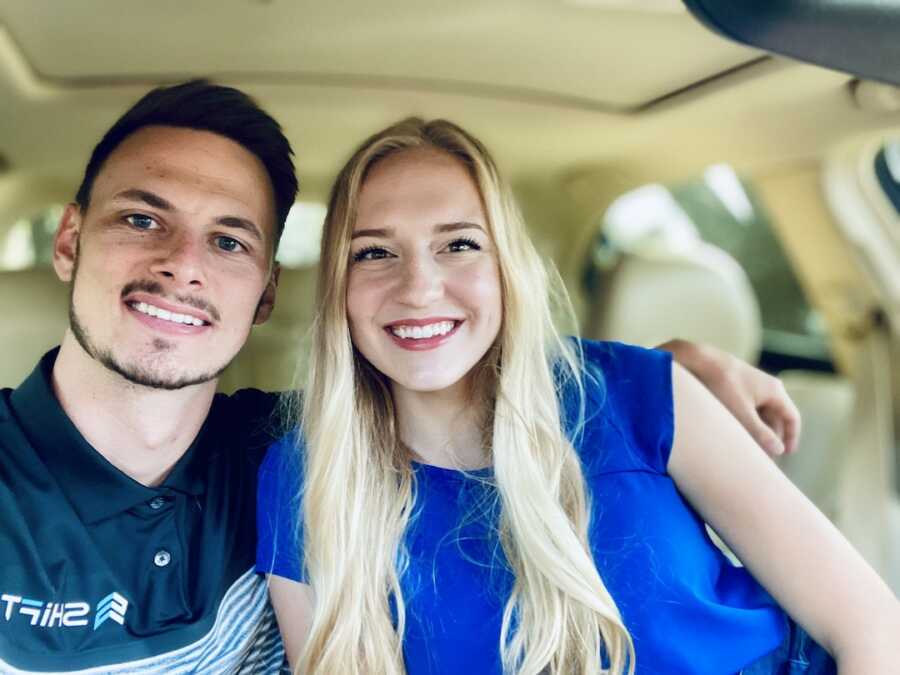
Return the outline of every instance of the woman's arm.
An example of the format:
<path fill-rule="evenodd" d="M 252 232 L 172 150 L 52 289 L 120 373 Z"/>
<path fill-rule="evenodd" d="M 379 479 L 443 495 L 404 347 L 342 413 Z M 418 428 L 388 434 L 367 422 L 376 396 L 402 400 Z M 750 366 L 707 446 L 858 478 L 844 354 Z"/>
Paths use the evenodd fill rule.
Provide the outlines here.
<path fill-rule="evenodd" d="M 311 626 L 314 601 L 313 589 L 308 585 L 276 575 L 267 575 L 270 596 L 282 637 L 287 657 L 292 669 L 296 670 Z"/>
<path fill-rule="evenodd" d="M 827 519 L 802 495 L 766 456 L 759 452 L 751 436 L 693 376 L 677 364 L 673 365 L 675 438 L 667 469 L 682 493 L 697 511 L 716 530 L 782 607 L 834 656 L 842 675 L 900 674 L 900 603 L 879 577 Z"/>

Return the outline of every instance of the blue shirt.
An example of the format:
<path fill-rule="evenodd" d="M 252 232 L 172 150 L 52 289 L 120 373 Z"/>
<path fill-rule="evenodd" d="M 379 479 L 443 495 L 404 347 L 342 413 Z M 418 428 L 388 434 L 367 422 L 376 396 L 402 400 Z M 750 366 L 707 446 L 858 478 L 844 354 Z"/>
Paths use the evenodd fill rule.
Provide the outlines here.
<path fill-rule="evenodd" d="M 570 434 L 581 461 L 591 501 L 590 544 L 599 572 L 616 603 L 635 643 L 637 672 L 642 675 L 730 675 L 779 646 L 787 620 L 781 609 L 744 568 L 733 566 L 709 539 L 702 519 L 684 500 L 666 470 L 673 439 L 673 405 L 670 355 L 621 344 L 582 341 L 587 369 L 603 376 L 586 379 L 586 419 L 581 434 Z M 402 644 L 408 674 L 500 674 L 499 639 L 503 609 L 513 581 L 495 534 L 497 508 L 489 470 L 468 473 L 415 463 L 416 508 L 405 538 L 411 561 L 401 583 L 407 610 L 407 631 Z M 297 539 L 301 467 L 293 437 L 272 445 L 259 476 L 257 571 L 303 580 L 301 544 Z M 572 396 L 563 394 L 563 414 L 569 429 L 577 413 Z"/>

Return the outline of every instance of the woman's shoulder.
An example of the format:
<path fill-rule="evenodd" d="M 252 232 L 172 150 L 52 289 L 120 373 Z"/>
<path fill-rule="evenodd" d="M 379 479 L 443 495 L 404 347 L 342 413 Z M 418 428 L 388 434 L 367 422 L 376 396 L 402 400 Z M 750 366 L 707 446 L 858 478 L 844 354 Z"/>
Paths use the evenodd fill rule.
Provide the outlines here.
<path fill-rule="evenodd" d="M 285 486 L 290 490 L 299 490 L 301 481 L 303 444 L 302 435 L 298 429 L 293 429 L 274 442 L 270 444 L 259 468 L 259 488 L 260 492 L 268 491 L 276 489 L 280 492 Z"/>
<path fill-rule="evenodd" d="M 670 368 L 671 356 L 668 352 L 615 341 L 599 341 L 582 338 L 571 338 L 583 355 L 586 366 L 592 366 L 600 368 L 604 372 L 627 376 L 633 378 L 642 374 L 649 374 L 658 377 L 661 368 Z"/>
<path fill-rule="evenodd" d="M 574 343 L 582 358 L 583 374 L 587 389 L 597 388 L 602 391 L 602 398 L 611 398 L 613 402 L 626 405 L 641 402 L 646 394 L 671 395 L 671 356 L 668 352 L 614 341 L 597 341 L 580 338 L 573 338 Z"/>
<path fill-rule="evenodd" d="M 302 529 L 299 518 L 302 495 L 302 437 L 296 429 L 270 445 L 259 469 L 257 488 L 257 572 L 272 574 L 295 580 L 302 580 L 302 566 L 300 562 L 299 547 L 302 540 Z"/>
<path fill-rule="evenodd" d="M 582 356 L 585 399 L 583 458 L 596 468 L 604 471 L 644 470 L 665 473 L 674 431 L 671 355 L 667 352 L 618 342 L 575 339 L 575 343 Z"/>

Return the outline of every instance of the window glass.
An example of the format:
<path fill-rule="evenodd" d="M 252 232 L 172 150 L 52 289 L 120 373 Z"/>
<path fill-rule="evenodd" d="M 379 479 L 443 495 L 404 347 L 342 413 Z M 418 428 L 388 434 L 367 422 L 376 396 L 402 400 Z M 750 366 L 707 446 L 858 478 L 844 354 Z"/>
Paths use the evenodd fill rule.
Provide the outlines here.
<path fill-rule="evenodd" d="M 301 267 L 316 264 L 319 258 L 319 251 L 324 221 L 327 209 L 324 204 L 315 202 L 297 202 L 290 210 L 281 239 L 278 251 L 278 260 L 285 267 Z"/>
<path fill-rule="evenodd" d="M 791 363 L 791 359 L 808 359 L 826 368 L 831 364 L 825 325 L 820 316 L 809 304 L 782 246 L 772 226 L 769 214 L 747 180 L 739 177 L 728 164 L 719 164 L 710 167 L 700 176 L 685 182 L 667 186 L 648 185 L 621 196 L 604 215 L 603 233 L 617 247 L 629 250 L 637 238 L 643 247 L 677 250 L 678 246 L 688 246 L 696 236 L 728 253 L 742 266 L 757 297 L 763 325 L 763 360 L 775 358 L 774 370 L 793 365 L 815 368 L 814 364 Z"/>
<path fill-rule="evenodd" d="M 49 206 L 31 218 L 21 219 L 5 229 L 0 229 L 0 249 L 0 270 L 14 270 L 25 269 L 37 266 L 49 266 L 52 261 L 53 240 L 64 206 L 59 204 Z"/>

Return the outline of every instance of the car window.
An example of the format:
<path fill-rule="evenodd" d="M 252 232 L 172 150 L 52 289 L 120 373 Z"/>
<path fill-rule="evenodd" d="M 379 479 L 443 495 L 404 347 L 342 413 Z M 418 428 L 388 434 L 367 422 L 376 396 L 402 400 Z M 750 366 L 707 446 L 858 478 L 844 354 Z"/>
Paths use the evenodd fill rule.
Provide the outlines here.
<path fill-rule="evenodd" d="M 0 228 L 0 270 L 17 270 L 50 265 L 52 261 L 53 238 L 64 207 L 60 204 L 53 204 L 42 209 L 33 216 L 20 219 L 7 228 Z"/>
<path fill-rule="evenodd" d="M 627 248 L 639 240 L 669 247 L 678 246 L 680 240 L 697 236 L 728 253 L 742 266 L 756 295 L 760 308 L 763 329 L 761 365 L 773 371 L 795 366 L 832 371 L 832 360 L 828 345 L 825 323 L 807 299 L 776 232 L 769 213 L 753 188 L 752 181 L 741 177 L 727 164 L 715 164 L 691 179 L 669 185 L 650 185 L 631 191 L 612 204 L 605 214 L 602 230 L 617 245 Z"/>

